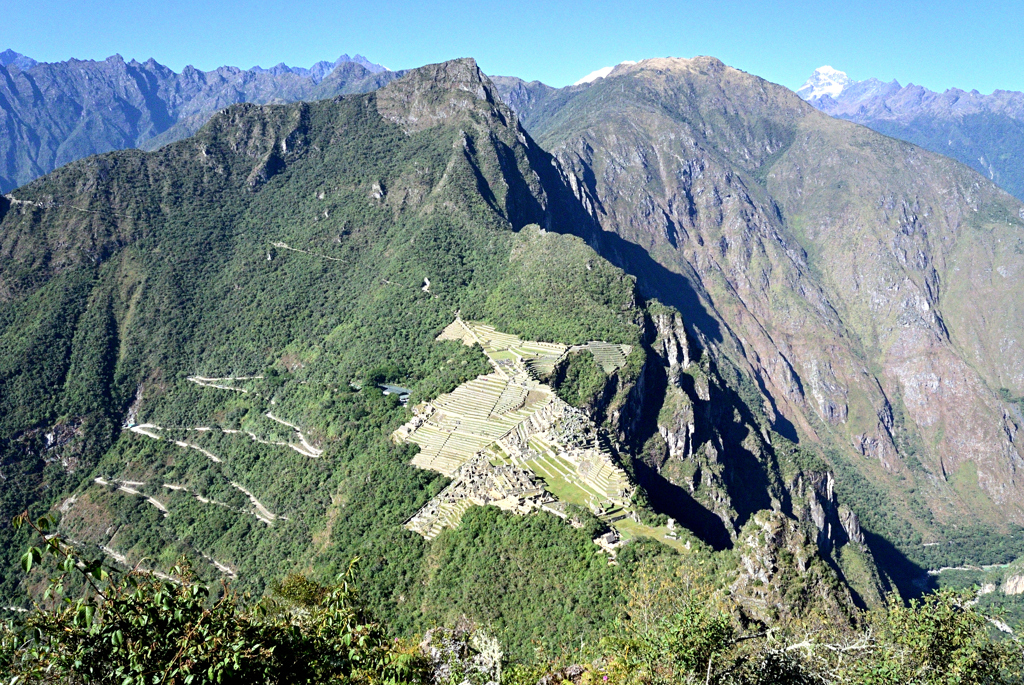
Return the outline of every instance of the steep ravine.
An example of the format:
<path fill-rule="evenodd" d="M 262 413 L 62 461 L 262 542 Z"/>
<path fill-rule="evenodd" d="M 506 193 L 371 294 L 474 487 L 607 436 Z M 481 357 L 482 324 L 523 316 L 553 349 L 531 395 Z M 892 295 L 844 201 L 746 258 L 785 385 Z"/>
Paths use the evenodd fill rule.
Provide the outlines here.
<path fill-rule="evenodd" d="M 709 358 L 701 363 L 727 377 L 738 376 L 744 405 L 770 430 L 829 461 L 840 491 L 855 492 L 862 512 L 877 513 L 869 528 L 923 565 L 942 549 L 957 555 L 957 544 L 925 547 L 926 543 L 958 540 L 965 522 L 978 563 L 1000 553 L 974 541 L 999 538 L 1024 520 L 1023 446 L 1021 439 L 1019 338 L 1024 310 L 1014 278 L 1024 266 L 1021 238 L 1024 208 L 962 165 L 819 113 L 785 89 L 704 57 L 691 60 L 651 60 L 619 68 L 594 84 L 550 92 L 504 84 L 530 131 L 550 154 L 577 207 L 590 218 L 572 225 L 601 254 L 637 278 L 640 292 L 682 311 L 687 331 Z M 719 451 L 727 444 L 689 436 L 689 406 L 680 399 L 679 425 L 661 421 L 666 449 L 688 453 L 706 443 L 701 481 L 712 480 Z M 733 442 L 757 457 L 757 436 L 748 440 L 737 431 Z M 716 510 L 744 509 L 732 499 Z M 711 413 L 720 411 L 721 401 L 713 398 Z"/>
<path fill-rule="evenodd" d="M 597 420 L 603 419 L 621 459 L 644 490 L 653 511 L 676 519 L 713 549 L 738 560 L 732 588 L 756 616 L 758 607 L 784 607 L 784 594 L 798 584 L 804 594 L 840 613 L 851 603 L 861 606 L 876 605 L 894 588 L 884 572 L 878 570 L 855 513 L 839 501 L 835 488 L 836 477 L 827 465 L 771 431 L 767 418 L 749 407 L 759 396 L 743 373 L 733 368 L 728 380 L 712 361 L 710 355 L 692 342 L 679 312 L 651 301 L 646 306 L 643 367 L 635 378 L 624 380 L 613 374 L 603 389 L 583 407 Z"/>

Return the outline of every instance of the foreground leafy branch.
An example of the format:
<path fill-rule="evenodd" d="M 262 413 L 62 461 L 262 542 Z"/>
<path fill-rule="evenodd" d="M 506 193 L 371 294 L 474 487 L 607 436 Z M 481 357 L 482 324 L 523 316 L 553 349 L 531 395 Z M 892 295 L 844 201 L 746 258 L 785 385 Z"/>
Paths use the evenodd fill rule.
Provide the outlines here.
<path fill-rule="evenodd" d="M 355 561 L 335 585 L 323 586 L 301 575 L 290 575 L 274 585 L 271 595 L 255 602 L 224 584 L 216 593 L 197 583 L 185 563 L 164 577 L 136 568 L 126 571 L 105 567 L 100 559 L 89 561 L 51 529 L 53 523 L 21 515 L 15 525 L 30 527 L 40 541 L 22 556 L 22 567 L 32 580 L 44 569 L 52 572 L 35 610 L 0 626 L 0 685 L 55 684 L 147 685 L 329 683 L 465 685 L 553 685 L 665 685 L 684 683 L 731 685 L 1021 685 L 1024 681 L 1024 654 L 1019 638 L 992 639 L 986 617 L 973 606 L 971 593 L 940 592 L 906 605 L 897 601 L 859 616 L 856 624 L 838 624 L 823 617 L 770 626 L 744 620 L 725 588 L 714 582 L 712 571 L 679 558 L 671 564 L 640 561 L 621 588 L 625 600 L 619 619 L 605 628 L 605 638 L 585 655 L 586 663 L 541 659 L 534 663 L 509 663 L 496 637 L 468 621 L 428 631 L 419 645 L 388 638 L 385 628 L 370 618 L 350 585 Z"/>
<path fill-rule="evenodd" d="M 30 525 L 44 542 L 28 549 L 21 562 L 26 573 L 50 556 L 61 573 L 50 578 L 44 598 L 49 606 L 39 606 L 19 621 L 6 624 L 0 637 L 0 664 L 12 675 L 8 683 L 108 683 L 120 685 L 214 683 L 396 683 L 422 681 L 423 661 L 415 650 L 403 650 L 401 643 L 389 641 L 382 626 L 367 617 L 349 583 L 352 568 L 336 587 L 317 586 L 317 592 L 259 602 L 250 607 L 225 584 L 215 599 L 206 587 L 196 583 L 187 566 L 177 566 L 167 579 L 136 569 L 121 573 L 105 569 L 99 561 L 87 561 L 57 535 L 47 535 L 51 524 L 45 519 L 35 522 L 22 514 L 15 525 Z M 84 585 L 78 598 L 65 596 L 65 588 L 73 576 Z"/>

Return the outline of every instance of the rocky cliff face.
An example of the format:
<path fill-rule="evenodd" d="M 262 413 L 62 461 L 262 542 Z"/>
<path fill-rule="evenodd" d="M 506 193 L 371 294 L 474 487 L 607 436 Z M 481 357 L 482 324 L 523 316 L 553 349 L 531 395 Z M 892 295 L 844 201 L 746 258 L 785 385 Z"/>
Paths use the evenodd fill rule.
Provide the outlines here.
<path fill-rule="evenodd" d="M 1024 329 L 1024 303 L 1013 289 L 1014 275 L 1024 268 L 1022 206 L 966 168 L 912 146 L 821 115 L 790 92 L 710 58 L 649 61 L 619 67 L 594 85 L 569 89 L 522 116 L 528 128 L 556 158 L 580 203 L 599 225 L 586 236 L 599 251 L 637 277 L 642 293 L 677 307 L 716 369 L 732 365 L 754 380 L 768 425 L 788 438 L 829 445 L 881 492 L 905 493 L 892 504 L 922 532 L 939 533 L 929 526 L 963 516 L 994 523 L 1024 520 L 1020 415 L 1011 399 L 1022 394 L 1018 332 Z M 686 453 L 704 443 L 702 479 L 710 477 L 724 444 L 689 436 L 690 410 L 680 398 L 679 424 L 659 423 L 666 450 Z M 550 111 L 557 97 L 568 103 Z"/>
<path fill-rule="evenodd" d="M 730 550 L 739 563 L 731 588 L 753 615 L 762 619 L 789 611 L 799 614 L 811 604 L 834 616 L 846 616 L 852 604 L 877 604 L 892 588 L 878 571 L 855 513 L 838 499 L 835 476 L 824 463 L 798 465 L 771 444 L 768 416 L 753 412 L 734 390 L 743 383 L 743 375 L 716 368 L 709 354 L 693 344 L 680 312 L 649 302 L 646 336 L 647 361 L 632 387 L 624 389 L 615 377 L 609 386 L 627 399 L 617 411 L 605 414 L 623 454 L 633 454 L 633 473 L 648 493 L 653 509 L 674 517 L 712 547 Z"/>
<path fill-rule="evenodd" d="M 772 621 L 800 616 L 811 606 L 834 620 L 850 620 L 854 601 L 849 588 L 842 583 L 821 556 L 806 532 L 794 521 L 778 512 L 764 511 L 756 514 L 740 533 L 737 551 L 739 566 L 737 576 L 730 586 L 730 590 L 747 611 L 761 621 Z"/>
<path fill-rule="evenodd" d="M 502 101 L 506 103 L 513 111 L 526 113 L 539 106 L 552 94 L 557 92 L 557 90 L 538 81 L 527 82 L 516 77 L 502 76 L 490 76 L 491 80 L 500 93 Z"/>

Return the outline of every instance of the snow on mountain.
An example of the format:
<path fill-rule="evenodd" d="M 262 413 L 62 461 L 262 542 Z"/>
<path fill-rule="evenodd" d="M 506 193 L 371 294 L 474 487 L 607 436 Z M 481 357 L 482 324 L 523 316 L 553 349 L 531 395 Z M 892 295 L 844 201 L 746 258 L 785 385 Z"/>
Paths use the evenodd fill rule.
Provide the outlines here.
<path fill-rule="evenodd" d="M 827 65 L 818 68 L 801 88 L 797 92 L 804 100 L 811 100 L 820 98 L 826 95 L 836 99 L 845 88 L 855 83 L 846 73 Z"/>
<path fill-rule="evenodd" d="M 594 82 L 595 81 L 606 77 L 616 68 L 612 66 L 607 66 L 594 71 L 572 84 L 575 86 Z M 636 64 L 636 62 L 626 60 L 615 66 L 624 65 L 629 65 Z"/>

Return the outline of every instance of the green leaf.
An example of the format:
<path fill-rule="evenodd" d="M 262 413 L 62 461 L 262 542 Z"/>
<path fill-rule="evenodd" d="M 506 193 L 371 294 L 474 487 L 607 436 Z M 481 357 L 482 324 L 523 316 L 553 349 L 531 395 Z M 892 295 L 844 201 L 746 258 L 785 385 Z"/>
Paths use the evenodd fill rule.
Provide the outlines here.
<path fill-rule="evenodd" d="M 25 573 L 28 573 L 31 569 L 33 565 L 39 563 L 42 557 L 41 550 L 35 547 L 30 547 L 21 558 L 21 564 Z"/>

